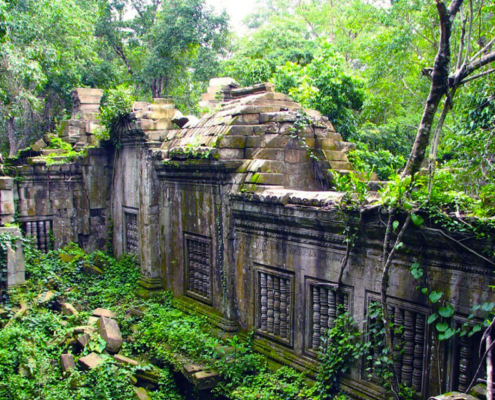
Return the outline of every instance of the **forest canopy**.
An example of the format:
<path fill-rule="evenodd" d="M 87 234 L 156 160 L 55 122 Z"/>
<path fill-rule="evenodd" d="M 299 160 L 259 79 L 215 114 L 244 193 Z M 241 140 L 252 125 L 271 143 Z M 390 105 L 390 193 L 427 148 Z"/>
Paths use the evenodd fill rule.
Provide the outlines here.
<path fill-rule="evenodd" d="M 409 172 L 428 166 L 432 175 L 437 167 L 455 174 L 455 190 L 484 198 L 487 206 L 493 207 L 494 111 L 493 39 L 495 35 L 495 4 L 484 0 L 454 1 L 448 4 L 419 0 L 380 2 L 361 0 L 260 0 L 256 11 L 245 19 L 246 33 L 241 36 L 235 34 L 227 13 L 215 9 L 203 0 L 0 0 L 0 152 L 12 156 L 44 134 L 55 131 L 70 114 L 70 92 L 75 87 L 98 87 L 109 91 L 118 87 L 127 89 L 135 100 L 149 100 L 153 97 L 171 96 L 182 112 L 201 114 L 197 101 L 212 77 L 229 76 L 246 86 L 271 80 L 277 90 L 290 95 L 305 107 L 315 109 L 327 116 L 346 140 L 356 143 L 356 149 L 348 155 L 357 169 L 376 172 L 380 179 L 387 180 L 404 169 L 419 132 L 423 132 L 419 151 Z M 431 115 L 425 115 L 425 105 L 435 86 L 439 91 Z M 449 48 L 442 65 L 439 51 L 448 41 Z M 446 76 L 440 80 L 439 70 Z"/>

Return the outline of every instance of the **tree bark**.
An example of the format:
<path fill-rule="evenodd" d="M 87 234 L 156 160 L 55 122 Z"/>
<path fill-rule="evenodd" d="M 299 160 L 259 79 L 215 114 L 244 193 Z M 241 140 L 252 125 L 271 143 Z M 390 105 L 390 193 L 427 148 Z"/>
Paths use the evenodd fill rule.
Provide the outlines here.
<path fill-rule="evenodd" d="M 440 20 L 441 33 L 438 51 L 435 60 L 432 75 L 432 80 L 429 94 L 411 153 L 405 168 L 402 173 L 402 176 L 413 175 L 420 170 L 426 151 L 429 141 L 432 126 L 438 106 L 444 95 L 446 95 L 449 89 L 449 70 L 451 58 L 451 53 L 450 40 L 452 32 L 452 24 L 463 0 L 458 0 L 453 2 L 448 9 L 443 2 L 437 0 L 437 9 Z"/>
<path fill-rule="evenodd" d="M 9 157 L 14 157 L 17 153 L 17 143 L 15 135 L 15 121 L 14 117 L 11 117 L 7 119 L 7 132 L 9 143 Z"/>

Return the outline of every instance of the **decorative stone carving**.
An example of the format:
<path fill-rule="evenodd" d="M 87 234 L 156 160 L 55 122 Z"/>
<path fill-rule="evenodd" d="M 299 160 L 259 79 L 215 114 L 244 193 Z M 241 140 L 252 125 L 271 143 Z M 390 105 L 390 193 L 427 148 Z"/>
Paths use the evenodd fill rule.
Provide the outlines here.
<path fill-rule="evenodd" d="M 421 393 L 423 389 L 423 384 L 424 372 L 423 361 L 425 349 L 425 339 L 426 319 L 424 313 L 401 306 L 394 306 L 388 306 L 389 314 L 393 319 L 393 360 L 394 368 L 401 384 L 414 388 L 416 392 Z M 384 338 L 373 342 L 373 361 L 378 357 L 378 353 L 382 351 L 382 346 L 378 346 L 377 343 L 384 343 Z M 377 375 L 372 366 L 372 377 L 377 379 Z M 370 325 L 379 321 L 370 320 Z M 374 337 L 369 339 L 373 341 Z"/>
<path fill-rule="evenodd" d="M 125 212 L 125 249 L 127 253 L 134 254 L 138 255 L 139 251 L 138 228 L 137 217 L 137 213 Z"/>
<path fill-rule="evenodd" d="M 32 236 L 34 245 L 39 251 L 46 252 L 52 249 L 53 245 L 51 238 L 52 224 L 52 220 L 47 220 L 43 221 L 29 221 L 24 223 L 23 229 L 25 236 Z"/>
<path fill-rule="evenodd" d="M 292 278 L 285 274 L 280 274 L 276 272 L 270 272 L 263 270 L 259 270 L 257 279 L 258 285 L 257 291 L 258 293 L 258 328 L 260 332 L 277 339 L 285 343 L 290 344 L 292 335 L 292 320 L 291 322 L 292 310 L 291 296 Z"/>
<path fill-rule="evenodd" d="M 188 294 L 207 302 L 211 302 L 211 270 L 212 266 L 211 255 L 211 242 L 209 238 L 197 236 L 195 235 L 185 234 L 186 264 L 186 274 L 187 280 L 186 285 Z"/>
<path fill-rule="evenodd" d="M 311 280 L 309 284 L 310 317 L 310 321 L 308 326 L 309 330 L 308 346 L 309 350 L 318 351 L 321 344 L 321 338 L 327 330 L 335 327 L 335 320 L 341 311 L 348 312 L 349 304 L 349 297 L 348 293 L 337 293 L 335 285 L 331 285 L 327 283 L 321 283 L 315 280 Z"/>

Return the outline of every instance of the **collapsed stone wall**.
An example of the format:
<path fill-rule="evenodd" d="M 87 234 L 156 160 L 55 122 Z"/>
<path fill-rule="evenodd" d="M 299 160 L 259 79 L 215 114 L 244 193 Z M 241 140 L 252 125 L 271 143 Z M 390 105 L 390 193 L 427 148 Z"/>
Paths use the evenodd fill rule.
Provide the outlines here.
<path fill-rule="evenodd" d="M 366 332 L 370 322 L 366 320 L 366 310 L 370 304 L 379 300 L 381 268 L 380 257 L 386 216 L 376 207 L 368 211 L 347 268 L 343 275 L 340 295 L 335 291 L 345 250 L 344 231 L 347 221 L 334 205 L 343 194 L 330 191 L 333 170 L 344 172 L 352 169 L 344 154 L 349 147 L 326 119 L 308 109 L 305 127 L 297 132 L 292 129 L 303 113 L 302 107 L 266 84 L 240 89 L 229 80 L 213 100 L 211 93 L 206 98 L 213 110 L 198 120 L 178 114 L 170 99 L 156 99 L 153 104 L 137 103 L 134 110 L 135 121 L 124 134 L 118 148 L 102 147 L 88 150 L 88 157 L 79 161 L 50 166 L 35 156 L 20 161 L 17 170 L 19 178 L 13 190 L 18 201 L 18 217 L 25 231 L 53 235 L 55 248 L 75 240 L 88 250 L 102 249 L 110 239 L 118 257 L 126 252 L 135 253 L 141 269 L 141 286 L 146 290 L 171 290 L 182 309 L 206 315 L 216 326 L 228 332 L 255 332 L 255 348 L 274 360 L 310 372 L 315 370 L 316 354 L 324 330 L 332 325 L 341 307 L 349 311 Z M 390 309 L 395 323 L 404 326 L 403 352 L 394 356 L 400 379 L 425 397 L 429 394 L 466 387 L 477 361 L 476 337 L 455 338 L 439 344 L 426 321 L 430 313 L 426 298 L 418 291 L 408 269 L 415 260 L 421 259 L 431 286 L 445 293 L 447 301 L 455 307 L 454 325 L 466 323 L 472 305 L 494 298 L 488 285 L 495 285 L 492 266 L 446 237 L 441 230 L 425 230 L 412 227 L 404 239 L 406 251 L 400 251 L 392 265 L 390 285 Z M 357 363 L 342 380 L 342 388 L 355 397 L 381 399 L 383 394 L 375 376 L 368 377 L 365 364 Z M 441 364 L 443 387 L 439 387 L 432 370 L 434 363 Z M 433 360 L 435 347 L 440 348 L 440 360 Z M 173 129 L 172 120 L 181 125 L 181 129 Z M 210 92 L 219 90 L 214 81 Z"/>

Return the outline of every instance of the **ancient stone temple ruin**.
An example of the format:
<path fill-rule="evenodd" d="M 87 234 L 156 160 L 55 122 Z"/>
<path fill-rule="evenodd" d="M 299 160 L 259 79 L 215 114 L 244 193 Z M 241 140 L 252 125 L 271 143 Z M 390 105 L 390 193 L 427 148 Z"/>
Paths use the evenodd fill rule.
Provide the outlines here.
<path fill-rule="evenodd" d="M 151 103 L 135 103 L 132 121 L 118 138 L 119 143 L 103 142 L 87 149 L 87 156 L 74 161 L 54 158 L 58 162 L 47 166 L 45 155 L 53 151 L 43 149 L 43 142 L 23 152 L 15 162 L 18 180 L 2 179 L 0 216 L 5 223 L 16 212 L 24 233 L 33 236 L 42 251 L 75 241 L 89 251 L 104 248 L 110 242 L 119 256 L 126 252 L 135 253 L 140 266 L 142 291 L 171 290 L 183 310 L 205 315 L 224 332 L 255 333 L 255 348 L 272 360 L 313 374 L 316 369 L 316 354 L 322 335 L 342 310 L 348 310 L 365 331 L 373 321 L 366 319 L 367 307 L 380 300 L 381 256 L 387 211 L 371 205 L 367 209 L 338 292 L 341 263 L 346 252 L 345 231 L 347 224 L 358 224 L 358 215 L 347 217 L 336 205 L 343 194 L 332 190 L 334 173 L 353 170 L 345 153 L 352 145 L 343 141 L 328 119 L 314 111 L 304 110 L 286 95 L 275 92 L 269 83 L 243 89 L 230 79 L 212 80 L 208 93 L 203 96 L 203 105 L 211 110 L 200 119 L 181 116 L 170 99 L 156 99 Z M 491 300 L 489 285 L 495 285 L 492 265 L 455 242 L 446 233 L 432 225 L 431 229 L 410 228 L 391 268 L 389 310 L 396 326 L 403 326 L 403 335 L 394 339 L 404 349 L 393 356 L 401 380 L 426 398 L 429 394 L 466 388 L 478 363 L 477 336 L 458 338 L 438 343 L 427 320 L 431 312 L 408 268 L 420 258 L 431 286 L 443 291 L 455 309 L 454 323 L 459 326 L 466 322 L 473 304 Z M 74 113 L 63 129 L 62 137 L 78 149 L 97 144 L 95 115 L 103 92 L 95 89 L 77 89 L 74 93 Z M 355 398 L 381 399 L 383 392 L 366 362 L 355 364 L 349 374 L 341 379 L 341 388 Z M 482 252 L 479 242 L 468 245 Z"/>

